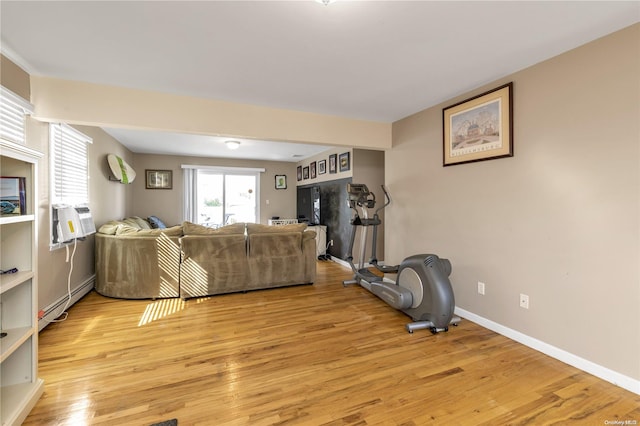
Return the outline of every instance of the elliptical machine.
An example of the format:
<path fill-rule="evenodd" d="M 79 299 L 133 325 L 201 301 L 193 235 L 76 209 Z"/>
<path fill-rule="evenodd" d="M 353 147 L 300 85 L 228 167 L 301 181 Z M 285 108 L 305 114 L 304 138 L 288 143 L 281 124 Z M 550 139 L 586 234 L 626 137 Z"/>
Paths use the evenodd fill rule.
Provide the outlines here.
<path fill-rule="evenodd" d="M 460 318 L 453 315 L 455 306 L 454 295 L 448 277 L 451 272 L 451 264 L 448 259 L 442 259 L 434 254 L 420 254 L 411 256 L 403 260 L 400 265 L 391 266 L 379 265 L 376 257 L 377 227 L 382 223 L 378 213 L 392 202 L 386 187 L 382 186 L 386 201 L 384 205 L 375 210 L 372 219 L 368 215 L 368 210 L 376 207 L 375 194 L 369 191 L 366 185 L 351 183 L 347 185 L 348 203 L 355 213 L 351 221 L 352 231 L 347 256 L 347 260 L 354 273 L 353 279 L 344 281 L 342 285 L 359 284 L 394 308 L 399 310 L 410 316 L 415 321 L 404 326 L 409 333 L 421 329 L 428 329 L 434 334 L 448 330 L 449 324 L 457 326 Z M 396 282 L 375 274 L 365 267 L 365 261 L 368 227 L 373 227 L 371 258 L 368 263 L 383 273 L 398 273 Z M 352 254 L 357 228 L 361 228 L 361 252 L 358 267 L 354 263 Z M 359 207 L 362 217 L 358 212 Z"/>

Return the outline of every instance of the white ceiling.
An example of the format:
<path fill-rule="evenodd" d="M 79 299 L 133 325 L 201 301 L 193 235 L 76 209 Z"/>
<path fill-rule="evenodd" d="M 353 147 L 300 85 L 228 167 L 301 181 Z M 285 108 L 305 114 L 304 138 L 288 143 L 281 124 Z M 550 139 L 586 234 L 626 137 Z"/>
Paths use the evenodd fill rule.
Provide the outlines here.
<path fill-rule="evenodd" d="M 640 2 L 636 1 L 514 1 L 510 2 L 458 1 L 340 1 L 327 6 L 309 0 L 279 1 L 0 1 L 1 52 L 32 74 L 178 94 L 375 121 L 392 122 L 640 21 Z M 272 145 L 246 140 L 238 151 L 218 151 L 221 141 L 207 137 L 156 134 L 119 129 L 107 129 L 134 152 L 186 153 L 190 155 L 263 157 L 284 150 L 278 160 L 297 161 L 296 152 L 308 156 L 327 147 Z"/>
<path fill-rule="evenodd" d="M 325 151 L 330 148 L 325 146 L 271 141 L 260 141 L 242 138 L 225 138 L 214 136 L 207 136 L 136 130 L 108 128 L 104 130 L 132 151 L 138 153 L 194 156 L 207 157 L 217 157 L 241 159 L 257 159 L 261 160 L 297 162 Z M 240 147 L 235 150 L 229 150 L 224 143 L 229 140 L 240 141 Z"/>

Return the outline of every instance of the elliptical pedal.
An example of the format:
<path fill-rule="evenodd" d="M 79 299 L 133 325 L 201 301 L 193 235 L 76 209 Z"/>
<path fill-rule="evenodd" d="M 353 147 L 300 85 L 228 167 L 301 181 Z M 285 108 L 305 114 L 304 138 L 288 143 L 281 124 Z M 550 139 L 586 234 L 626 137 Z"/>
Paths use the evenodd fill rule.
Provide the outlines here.
<path fill-rule="evenodd" d="M 436 334 L 441 331 L 448 332 L 449 328 L 448 325 L 442 328 L 438 328 L 430 321 L 417 321 L 410 323 L 406 324 L 405 328 L 408 333 L 412 334 L 416 330 L 425 329 L 429 329 L 432 334 Z M 450 319 L 449 325 L 456 326 L 456 328 L 461 320 L 459 317 L 455 316 Z"/>

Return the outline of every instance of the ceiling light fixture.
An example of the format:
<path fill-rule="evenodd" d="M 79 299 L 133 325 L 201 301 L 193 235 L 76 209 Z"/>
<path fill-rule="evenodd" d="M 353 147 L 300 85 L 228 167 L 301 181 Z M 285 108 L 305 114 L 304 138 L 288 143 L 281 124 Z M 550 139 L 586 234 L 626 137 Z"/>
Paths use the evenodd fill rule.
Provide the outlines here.
<path fill-rule="evenodd" d="M 235 140 L 229 140 L 225 142 L 225 143 L 228 149 L 233 150 L 235 150 L 239 148 L 240 144 L 240 142 Z"/>
<path fill-rule="evenodd" d="M 324 5 L 327 6 L 332 3 L 336 1 L 337 0 L 315 0 L 315 1 Z"/>

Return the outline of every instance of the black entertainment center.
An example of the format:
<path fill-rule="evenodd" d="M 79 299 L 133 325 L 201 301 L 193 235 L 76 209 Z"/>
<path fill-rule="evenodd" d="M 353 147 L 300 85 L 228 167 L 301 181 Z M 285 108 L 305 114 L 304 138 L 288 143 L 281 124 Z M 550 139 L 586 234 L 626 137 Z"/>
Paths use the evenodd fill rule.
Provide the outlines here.
<path fill-rule="evenodd" d="M 334 243 L 327 248 L 327 253 L 338 258 L 344 258 L 348 246 L 351 227 L 350 221 L 351 217 L 351 210 L 347 202 L 347 183 L 351 183 L 352 177 L 340 179 L 297 187 L 297 221 L 307 223 L 311 226 L 316 225 L 326 225 L 326 240 Z"/>
<path fill-rule="evenodd" d="M 299 222 L 307 223 L 310 225 L 319 225 L 321 222 L 320 217 L 320 188 L 317 186 L 312 186 L 308 187 L 297 187 L 297 218 Z"/>

